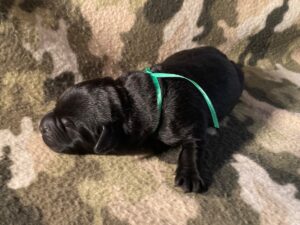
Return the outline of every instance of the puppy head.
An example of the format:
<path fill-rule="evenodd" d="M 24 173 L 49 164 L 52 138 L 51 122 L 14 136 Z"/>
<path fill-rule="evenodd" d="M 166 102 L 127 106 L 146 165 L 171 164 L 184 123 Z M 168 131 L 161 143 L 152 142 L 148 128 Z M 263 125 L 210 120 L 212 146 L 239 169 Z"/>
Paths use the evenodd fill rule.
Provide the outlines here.
<path fill-rule="evenodd" d="M 58 100 L 55 108 L 44 116 L 40 123 L 40 129 L 44 142 L 54 151 L 63 153 L 82 154 L 96 153 L 97 154 L 109 152 L 116 149 L 123 140 L 125 135 L 122 128 L 124 120 L 124 115 L 122 111 L 122 102 L 120 98 L 120 93 L 117 89 L 115 82 L 109 78 L 104 78 L 87 81 L 80 83 L 66 90 Z"/>

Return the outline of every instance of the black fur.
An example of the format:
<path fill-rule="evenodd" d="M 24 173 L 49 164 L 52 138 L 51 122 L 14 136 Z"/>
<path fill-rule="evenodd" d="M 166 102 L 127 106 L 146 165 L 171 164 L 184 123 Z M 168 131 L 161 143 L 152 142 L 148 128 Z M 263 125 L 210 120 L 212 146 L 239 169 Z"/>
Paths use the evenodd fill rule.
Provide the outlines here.
<path fill-rule="evenodd" d="M 169 78 L 160 79 L 163 95 L 163 104 L 160 122 L 157 108 L 155 88 L 149 75 L 142 72 L 130 72 L 115 80 L 110 77 L 85 81 L 67 89 L 59 99 L 54 110 L 47 114 L 42 120 L 40 126 L 44 141 L 49 147 L 58 152 L 83 154 L 90 153 L 102 154 L 115 151 L 124 146 L 139 146 L 149 143 L 158 148 L 165 148 L 181 145 L 182 149 L 178 161 L 178 166 L 176 171 L 175 184 L 182 187 L 186 191 L 200 192 L 206 189 L 206 184 L 201 175 L 201 158 L 206 140 L 206 129 L 212 125 L 211 115 L 203 97 L 195 87 L 189 82 L 181 79 Z M 227 59 L 225 55 L 213 47 L 203 47 L 179 52 L 169 57 L 162 63 L 151 68 L 155 72 L 175 73 L 192 79 L 202 87 L 210 98 L 216 110 L 219 120 L 223 119 L 233 108 L 238 101 L 243 89 L 243 73 L 235 63 Z M 158 129 L 154 130 L 158 124 Z"/>

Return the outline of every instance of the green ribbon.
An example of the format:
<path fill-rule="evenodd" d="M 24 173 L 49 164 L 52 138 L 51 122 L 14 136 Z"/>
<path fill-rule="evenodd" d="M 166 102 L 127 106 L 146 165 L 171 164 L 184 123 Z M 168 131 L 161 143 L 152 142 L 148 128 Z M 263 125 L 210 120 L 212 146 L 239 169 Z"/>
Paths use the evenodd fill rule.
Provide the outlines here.
<path fill-rule="evenodd" d="M 160 117 L 162 109 L 162 100 L 163 102 L 161 88 L 159 83 L 158 78 L 179 78 L 184 79 L 192 83 L 199 91 L 202 95 L 205 100 L 211 114 L 213 123 L 215 128 L 219 128 L 219 124 L 216 112 L 212 103 L 210 99 L 202 88 L 194 81 L 190 79 L 180 75 L 167 73 L 160 73 L 152 72 L 150 68 L 146 68 L 144 72 L 150 76 L 154 84 L 156 90 L 157 100 L 157 105 L 159 114 L 158 121 L 160 120 Z M 158 128 L 159 123 L 159 121 L 157 126 Z"/>

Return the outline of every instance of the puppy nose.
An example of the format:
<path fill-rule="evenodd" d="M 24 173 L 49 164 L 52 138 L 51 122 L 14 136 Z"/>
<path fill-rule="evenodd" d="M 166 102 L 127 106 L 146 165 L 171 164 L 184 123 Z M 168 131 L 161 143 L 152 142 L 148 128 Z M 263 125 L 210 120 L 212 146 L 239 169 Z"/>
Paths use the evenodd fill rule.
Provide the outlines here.
<path fill-rule="evenodd" d="M 50 129 L 49 127 L 49 123 L 47 121 L 43 120 L 40 122 L 39 129 L 42 134 L 44 134 L 49 133 Z"/>
<path fill-rule="evenodd" d="M 42 132 L 43 134 L 48 133 L 49 133 L 49 128 L 48 127 L 44 127 L 43 129 L 42 127 Z"/>
<path fill-rule="evenodd" d="M 44 125 L 46 124 L 40 124 L 39 129 L 42 134 L 44 134 L 48 132 L 49 130 L 50 129 L 46 126 Z"/>

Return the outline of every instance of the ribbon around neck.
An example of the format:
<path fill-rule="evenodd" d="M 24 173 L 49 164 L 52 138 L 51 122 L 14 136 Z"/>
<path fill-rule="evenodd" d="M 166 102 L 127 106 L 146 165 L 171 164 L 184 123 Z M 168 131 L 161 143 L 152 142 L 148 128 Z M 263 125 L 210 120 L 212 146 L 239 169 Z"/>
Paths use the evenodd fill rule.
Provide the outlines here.
<path fill-rule="evenodd" d="M 159 115 L 158 120 L 159 121 L 160 121 L 160 117 L 162 109 L 162 101 L 163 101 L 161 88 L 159 83 L 158 78 L 179 78 L 184 79 L 192 83 L 198 90 L 202 95 L 204 99 L 205 100 L 211 114 L 213 124 L 215 128 L 219 128 L 219 123 L 216 112 L 212 103 L 210 99 L 204 90 L 194 81 L 190 79 L 180 75 L 168 73 L 160 73 L 152 72 L 150 68 L 147 68 L 143 71 L 147 74 L 150 75 L 151 78 L 155 87 L 157 98 L 157 106 Z M 158 128 L 159 122 L 158 123 L 157 126 L 155 130 Z"/>

